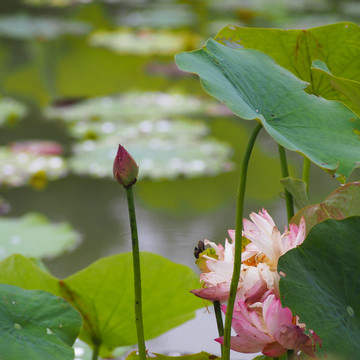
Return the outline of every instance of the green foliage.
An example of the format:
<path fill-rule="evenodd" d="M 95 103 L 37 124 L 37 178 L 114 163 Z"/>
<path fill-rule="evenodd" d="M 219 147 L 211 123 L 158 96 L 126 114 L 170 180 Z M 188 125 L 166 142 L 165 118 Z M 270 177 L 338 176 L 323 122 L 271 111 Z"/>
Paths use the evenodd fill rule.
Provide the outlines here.
<path fill-rule="evenodd" d="M 104 356 L 108 356 L 115 347 L 136 344 L 137 340 L 135 325 L 133 301 L 133 278 L 132 257 L 130 253 L 124 253 L 104 258 L 97 261 L 85 269 L 63 280 L 59 280 L 41 270 L 30 260 L 18 255 L 7 258 L 0 263 L 0 283 L 15 285 L 30 289 L 41 289 L 63 297 L 71 303 L 82 315 L 84 320 L 80 338 L 91 345 L 95 342 L 101 343 L 100 353 Z M 142 277 L 144 322 L 146 339 L 152 338 L 192 318 L 195 310 L 203 306 L 203 302 L 195 297 L 188 291 L 198 286 L 198 276 L 190 269 L 182 265 L 175 264 L 160 256 L 149 253 L 141 253 Z"/>
<path fill-rule="evenodd" d="M 340 220 L 355 215 L 360 216 L 360 182 L 353 182 L 340 187 L 333 192 L 321 203 L 310 205 L 302 209 L 291 219 L 291 223 L 299 224 L 301 217 L 304 217 L 306 225 L 306 231 L 309 232 L 312 227 L 318 223 L 327 219 L 335 219 Z"/>
<path fill-rule="evenodd" d="M 17 253 L 27 256 L 40 258 L 57 256 L 68 250 L 73 248 L 79 243 L 79 234 L 74 231 L 68 223 L 53 224 L 49 223 L 48 219 L 40 214 L 31 213 L 19 218 L 0 218 L 0 231 L 1 235 L 0 242 L 0 260 L 12 254 Z"/>
<path fill-rule="evenodd" d="M 0 355 L 3 360 L 25 359 L 32 360 L 46 360 L 50 359 L 59 360 L 72 360 L 74 357 L 74 353 L 71 347 L 79 333 L 82 321 L 79 313 L 64 300 L 44 291 L 26 290 L 21 289 L 15 286 L 0 284 L 0 315 L 1 319 L 0 326 Z"/>
<path fill-rule="evenodd" d="M 313 227 L 302 245 L 288 252 L 279 259 L 278 270 L 286 275 L 280 281 L 281 300 L 283 305 L 291 308 L 292 312 L 300 317 L 300 321 L 306 323 L 307 328 L 315 331 L 322 341 L 322 348 L 318 350 L 320 354 L 326 354 L 337 359 L 349 359 L 356 358 L 360 351 L 360 344 L 358 340 L 360 336 L 360 264 L 359 260 L 360 246 L 359 238 L 360 226 L 360 217 L 353 217 L 342 220 L 328 220 Z"/>
<path fill-rule="evenodd" d="M 328 81 L 324 81 L 322 74 L 311 70 L 313 60 L 320 60 L 325 62 L 330 69 L 336 74 L 341 74 L 342 77 L 355 80 L 360 80 L 360 75 L 358 71 L 359 63 L 360 50 L 357 45 L 360 40 L 360 26 L 347 22 L 313 28 L 305 30 L 290 30 L 253 28 L 244 28 L 233 26 L 229 26 L 221 30 L 214 39 L 232 47 L 241 47 L 257 49 L 269 55 L 281 66 L 291 71 L 294 75 L 310 84 L 308 91 L 313 94 L 322 96 L 328 99 L 339 99 L 339 95 Z M 348 61 L 350 55 L 353 60 Z"/>
<path fill-rule="evenodd" d="M 359 126 L 360 120 L 347 107 L 340 103 L 326 100 L 307 94 L 304 90 L 306 84 L 278 65 L 268 56 L 256 50 L 246 49 L 237 50 L 226 47 L 210 39 L 202 49 L 193 52 L 177 55 L 176 61 L 180 69 L 199 74 L 204 89 L 212 95 L 222 101 L 236 114 L 243 119 L 260 121 L 268 133 L 281 145 L 288 149 L 302 153 L 317 165 L 335 174 L 342 183 L 357 165 L 360 159 L 360 149 L 358 136 L 353 131 Z"/>
<path fill-rule="evenodd" d="M 312 64 L 312 69 L 320 71 L 324 75 L 324 79 L 327 79 L 329 84 L 340 93 L 338 99 L 351 108 L 355 112 L 359 115 L 360 113 L 360 82 L 352 79 L 349 79 L 333 75 L 326 64 L 320 60 L 315 60 Z M 360 130 L 358 129 L 357 135 L 360 135 Z M 357 76 L 355 77 L 360 80 Z M 343 97 L 340 96 L 343 95 Z"/>
<path fill-rule="evenodd" d="M 200 353 L 188 355 L 178 356 L 168 356 L 160 354 L 155 353 L 151 354 L 151 358 L 149 355 L 149 358 L 157 360 L 173 360 L 171 359 L 178 360 L 215 360 L 219 359 L 220 360 L 220 358 L 214 355 L 212 355 L 206 352 L 200 352 Z M 126 360 L 139 360 L 139 355 L 134 351 L 129 354 L 126 358 Z"/>
<path fill-rule="evenodd" d="M 305 182 L 303 180 L 290 177 L 288 177 L 280 180 L 281 183 L 284 187 L 292 196 L 297 207 L 297 208 L 301 209 L 311 204 L 307 193 L 307 186 Z"/>

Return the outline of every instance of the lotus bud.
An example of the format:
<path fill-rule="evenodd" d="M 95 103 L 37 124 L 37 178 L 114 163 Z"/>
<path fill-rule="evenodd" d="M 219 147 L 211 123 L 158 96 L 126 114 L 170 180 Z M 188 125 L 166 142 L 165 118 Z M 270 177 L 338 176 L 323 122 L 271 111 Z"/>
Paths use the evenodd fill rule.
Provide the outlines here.
<path fill-rule="evenodd" d="M 117 154 L 116 155 L 113 166 L 113 174 L 118 183 L 122 184 L 125 188 L 129 188 L 137 181 L 138 171 L 138 165 L 129 153 L 125 149 L 123 146 L 119 145 Z"/>

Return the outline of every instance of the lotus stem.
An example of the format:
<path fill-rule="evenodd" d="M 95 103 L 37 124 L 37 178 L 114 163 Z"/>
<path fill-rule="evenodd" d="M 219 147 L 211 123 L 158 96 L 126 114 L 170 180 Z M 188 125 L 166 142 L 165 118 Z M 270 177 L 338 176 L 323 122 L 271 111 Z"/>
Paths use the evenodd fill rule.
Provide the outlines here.
<path fill-rule="evenodd" d="M 94 342 L 93 345 L 94 343 L 94 347 L 92 355 L 92 360 L 98 360 L 99 351 L 100 347 L 100 343 L 98 342 Z"/>
<path fill-rule="evenodd" d="M 303 169 L 302 178 L 305 183 L 306 183 L 306 188 L 308 192 L 309 183 L 310 171 L 310 165 L 311 163 L 309 159 L 304 157 L 303 165 Z"/>
<path fill-rule="evenodd" d="M 261 123 L 257 123 L 250 136 L 241 164 L 241 169 L 237 199 L 236 215 L 235 236 L 235 246 L 234 267 L 227 306 L 225 321 L 223 355 L 223 360 L 230 360 L 230 352 L 231 330 L 233 311 L 238 284 L 240 276 L 241 264 L 242 240 L 243 218 L 244 203 L 248 166 L 252 150 L 257 136 L 262 127 Z"/>
<path fill-rule="evenodd" d="M 133 259 L 134 284 L 135 300 L 135 313 L 139 356 L 140 360 L 146 360 L 146 350 L 144 332 L 142 310 L 141 278 L 140 263 L 140 257 L 138 237 L 137 226 L 133 193 L 132 186 L 128 187 L 125 187 L 126 191 L 129 214 L 131 231 Z"/>
<path fill-rule="evenodd" d="M 216 301 L 216 299 L 213 303 L 215 314 L 217 325 L 219 337 L 220 337 L 224 335 L 224 330 L 222 316 L 220 301 Z M 223 345 L 221 345 L 221 353 L 223 353 Z"/>
<path fill-rule="evenodd" d="M 286 155 L 284 147 L 278 144 L 278 146 L 280 161 L 282 176 L 284 178 L 289 176 L 289 174 L 287 162 Z M 287 218 L 289 224 L 291 219 L 294 215 L 294 208 L 292 195 L 285 189 L 284 189 L 286 204 L 287 214 Z"/>
<path fill-rule="evenodd" d="M 294 360 L 295 358 L 294 350 L 287 350 L 287 360 Z"/>

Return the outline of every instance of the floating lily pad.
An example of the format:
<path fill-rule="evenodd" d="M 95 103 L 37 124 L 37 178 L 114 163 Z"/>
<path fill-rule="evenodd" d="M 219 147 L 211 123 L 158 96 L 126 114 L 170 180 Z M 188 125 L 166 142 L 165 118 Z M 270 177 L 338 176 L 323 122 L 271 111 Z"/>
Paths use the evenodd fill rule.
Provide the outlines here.
<path fill-rule="evenodd" d="M 139 27 L 172 29 L 191 25 L 197 20 L 196 16 L 190 7 L 185 4 L 175 4 L 177 3 L 169 4 L 161 3 L 157 4 L 156 3 L 147 5 L 145 8 L 138 9 L 128 14 L 119 16 L 117 21 L 120 27 L 121 26 Z"/>
<path fill-rule="evenodd" d="M 9 15 L 0 17 L 0 36 L 24 40 L 38 38 L 48 40 L 56 38 L 62 35 L 83 35 L 87 33 L 91 30 L 90 24 L 82 22 L 76 21 L 65 20 L 47 17 L 32 17 L 28 15 Z"/>
<path fill-rule="evenodd" d="M 354 215 L 360 216 L 360 182 L 352 182 L 354 183 L 349 183 L 342 186 L 333 192 L 321 203 L 310 205 L 302 209 L 291 219 L 291 223 L 299 224 L 301 217 L 304 217 L 306 225 L 306 230 L 308 233 L 314 225 L 327 219 L 335 219 L 340 220 Z"/>
<path fill-rule="evenodd" d="M 251 49 L 232 49 L 210 39 L 202 49 L 192 52 L 177 55 L 176 61 L 180 69 L 199 74 L 204 89 L 212 95 L 225 103 L 230 109 L 242 119 L 259 121 L 270 135 L 276 142 L 290 150 L 299 152 L 316 164 L 336 176 L 340 182 L 344 182 L 354 168 L 360 165 L 360 143 L 355 131 L 360 131 L 360 119 L 343 104 L 310 95 L 304 91 L 307 84 L 296 77 L 287 70 L 281 67 L 269 56 L 259 51 Z"/>
<path fill-rule="evenodd" d="M 50 359 L 59 360 L 74 360 L 74 352 L 71 347 L 80 331 L 82 321 L 79 313 L 64 300 L 44 291 L 34 290 L 25 290 L 15 286 L 0 284 L 0 316 L 1 318 L 0 329 L 1 334 L 0 339 L 1 359 L 6 360 L 22 359 L 37 360 L 46 360 Z"/>
<path fill-rule="evenodd" d="M 300 317 L 300 321 L 305 323 L 308 329 L 312 329 L 322 339 L 322 346 L 316 351 L 321 355 L 325 355 L 330 359 L 356 359 L 360 352 L 360 264 L 359 260 L 360 248 L 359 234 L 360 230 L 360 217 L 353 217 L 342 220 L 328 220 L 316 225 L 312 228 L 303 244 L 280 257 L 278 267 L 279 272 L 285 274 L 280 281 L 281 304 L 290 308 L 292 312 Z"/>
<path fill-rule="evenodd" d="M 0 262 L 0 283 L 19 286 L 28 289 L 39 289 L 51 292 L 55 295 L 65 297 L 83 316 L 83 326 L 79 338 L 93 346 L 94 341 L 101 343 L 100 356 L 109 357 L 114 349 L 121 346 L 133 345 L 137 343 L 134 308 L 133 276 L 132 253 L 123 253 L 100 259 L 81 271 L 62 280 L 57 279 L 35 265 L 33 261 L 20 255 L 14 255 Z M 183 265 L 176 264 L 158 255 L 141 252 L 143 303 L 144 327 L 146 339 L 153 338 L 187 321 L 195 316 L 195 310 L 203 306 L 203 302 L 191 295 L 188 290 L 194 288 L 198 282 L 198 276 L 190 269 Z M 162 302 L 158 299 L 167 299 Z"/>
<path fill-rule="evenodd" d="M 84 140 L 93 140 L 105 138 L 107 143 L 123 143 L 133 139 L 135 142 L 137 137 L 148 138 L 149 141 L 157 142 L 155 140 L 167 140 L 174 138 L 181 140 L 195 139 L 203 136 L 208 133 L 208 127 L 204 122 L 198 121 L 170 120 L 157 120 L 157 119 L 138 121 L 122 121 L 113 119 L 116 121 L 94 122 L 87 121 L 79 122 L 70 127 L 69 132 L 75 137 Z"/>
<path fill-rule="evenodd" d="M 143 138 L 139 137 L 122 143 L 135 159 L 140 168 L 139 175 L 139 179 L 144 178 L 160 179 L 163 178 L 175 178 L 181 176 L 191 177 L 209 175 L 215 175 L 221 172 L 228 171 L 233 167 L 229 159 L 231 152 L 230 148 L 225 144 L 212 140 L 170 137 L 166 139 L 162 138 Z M 90 175 L 98 177 L 113 177 L 112 170 L 113 162 L 116 154 L 117 146 L 116 140 L 111 144 L 88 141 L 75 147 L 75 154 L 69 161 L 69 166 L 75 173 L 83 175 Z"/>
<path fill-rule="evenodd" d="M 157 31 L 151 30 L 141 30 L 137 31 L 129 29 L 120 29 L 115 31 L 97 31 L 90 36 L 89 41 L 91 45 L 105 47 L 120 54 L 134 54 L 146 56 L 149 55 L 172 55 L 180 51 L 194 48 L 200 39 L 195 35 L 187 32 L 173 32 L 162 30 Z"/>
<path fill-rule="evenodd" d="M 130 93 L 113 96 L 99 97 L 86 100 L 71 105 L 50 107 L 45 110 L 45 114 L 48 118 L 59 119 L 70 122 L 75 122 L 83 120 L 89 121 L 110 120 L 114 121 L 126 117 L 143 119 L 156 118 L 166 118 L 170 116 L 177 115 L 197 114 L 205 112 L 212 104 L 196 97 L 187 95 L 156 92 L 132 92 Z"/>
<path fill-rule="evenodd" d="M 67 169 L 64 159 L 57 155 L 53 155 L 48 151 L 55 151 L 55 149 L 60 149 L 60 145 L 51 142 L 33 141 L 27 141 L 22 143 L 18 142 L 6 147 L 0 147 L 0 186 L 6 186 L 17 187 L 25 185 L 30 185 L 36 188 L 41 189 L 46 185 L 48 180 L 53 180 L 63 176 L 67 173 Z"/>
<path fill-rule="evenodd" d="M 71 226 L 67 223 L 51 224 L 47 218 L 39 214 L 31 213 L 19 218 L 10 218 L 0 217 L 0 231 L 1 235 L 0 242 L 0 260 L 15 253 L 19 253 L 29 257 L 44 258 L 54 257 L 72 249 L 79 243 L 80 237 L 78 233 L 73 230 Z"/>
<path fill-rule="evenodd" d="M 0 125 L 12 124 L 18 120 L 19 119 L 25 116 L 27 112 L 27 109 L 25 105 L 14 99 L 5 97 L 6 98 L 0 98 Z"/>

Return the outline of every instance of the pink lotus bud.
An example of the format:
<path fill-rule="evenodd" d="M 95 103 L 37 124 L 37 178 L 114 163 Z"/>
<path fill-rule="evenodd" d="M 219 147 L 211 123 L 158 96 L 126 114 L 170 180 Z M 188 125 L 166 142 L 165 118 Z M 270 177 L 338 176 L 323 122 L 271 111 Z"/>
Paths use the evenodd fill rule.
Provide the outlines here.
<path fill-rule="evenodd" d="M 115 158 L 113 166 L 113 174 L 118 183 L 122 184 L 126 188 L 130 187 L 137 181 L 138 171 L 138 165 L 129 153 L 125 149 L 123 146 L 119 145 L 118 151 Z"/>

